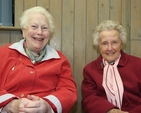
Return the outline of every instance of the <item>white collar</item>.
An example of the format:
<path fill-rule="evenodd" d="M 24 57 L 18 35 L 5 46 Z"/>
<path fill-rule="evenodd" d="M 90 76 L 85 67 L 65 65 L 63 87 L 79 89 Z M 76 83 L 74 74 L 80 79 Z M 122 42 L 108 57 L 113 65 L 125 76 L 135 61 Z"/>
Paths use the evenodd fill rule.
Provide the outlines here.
<path fill-rule="evenodd" d="M 59 59 L 60 57 L 58 53 L 55 49 L 48 45 L 46 45 L 46 51 L 47 49 L 46 54 L 42 60 L 42 61 L 47 60 L 54 58 Z M 23 42 L 24 44 L 25 39 L 23 39 L 18 42 L 14 43 L 10 46 L 9 47 L 9 48 L 14 49 L 18 51 L 22 54 L 28 57 L 26 53 L 25 52 L 25 51 L 23 47 Z"/>

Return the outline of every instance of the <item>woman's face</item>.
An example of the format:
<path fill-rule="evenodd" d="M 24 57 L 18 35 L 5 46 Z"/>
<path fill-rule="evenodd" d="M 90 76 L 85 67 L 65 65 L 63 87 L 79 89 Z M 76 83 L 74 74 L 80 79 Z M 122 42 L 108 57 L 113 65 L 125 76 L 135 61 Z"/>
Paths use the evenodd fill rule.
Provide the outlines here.
<path fill-rule="evenodd" d="M 123 46 L 121 41 L 119 37 L 119 32 L 116 30 L 108 30 L 106 31 L 101 31 L 100 34 L 99 42 L 98 46 L 100 50 L 100 52 L 102 56 L 107 62 L 111 62 L 116 60 L 119 56 L 120 54 L 120 50 L 122 49 L 122 45 Z"/>
<path fill-rule="evenodd" d="M 26 40 L 26 44 L 28 48 L 29 48 L 34 52 L 38 52 L 42 50 L 45 46 L 49 40 L 49 35 L 50 35 L 48 22 L 47 18 L 43 15 L 41 14 L 35 13 L 30 15 L 27 25 L 28 24 L 26 28 L 22 29 L 23 36 Z"/>

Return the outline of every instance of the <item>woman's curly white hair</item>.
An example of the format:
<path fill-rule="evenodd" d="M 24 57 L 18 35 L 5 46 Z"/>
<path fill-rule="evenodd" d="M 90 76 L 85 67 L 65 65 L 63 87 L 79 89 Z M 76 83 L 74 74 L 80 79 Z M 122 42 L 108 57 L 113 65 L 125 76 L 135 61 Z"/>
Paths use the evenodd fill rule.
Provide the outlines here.
<path fill-rule="evenodd" d="M 98 47 L 99 39 L 99 35 L 101 31 L 112 30 L 117 30 L 119 33 L 119 37 L 121 40 L 123 45 L 125 45 L 127 40 L 127 34 L 125 28 L 117 22 L 115 21 L 109 20 L 105 20 L 97 26 L 95 31 L 94 32 L 92 36 L 93 38 L 93 42 L 94 46 Z"/>

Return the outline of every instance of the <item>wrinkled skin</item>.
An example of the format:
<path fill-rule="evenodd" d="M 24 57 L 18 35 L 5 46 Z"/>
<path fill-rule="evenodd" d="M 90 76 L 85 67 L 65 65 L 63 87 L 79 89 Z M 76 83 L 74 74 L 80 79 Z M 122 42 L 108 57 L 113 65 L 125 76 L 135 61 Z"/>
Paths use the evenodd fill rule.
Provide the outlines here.
<path fill-rule="evenodd" d="M 50 105 L 44 100 L 41 98 L 36 96 L 30 95 L 28 95 L 27 98 L 15 99 L 13 100 L 4 107 L 2 111 L 4 112 L 5 111 L 8 113 L 49 113 L 51 109 Z"/>

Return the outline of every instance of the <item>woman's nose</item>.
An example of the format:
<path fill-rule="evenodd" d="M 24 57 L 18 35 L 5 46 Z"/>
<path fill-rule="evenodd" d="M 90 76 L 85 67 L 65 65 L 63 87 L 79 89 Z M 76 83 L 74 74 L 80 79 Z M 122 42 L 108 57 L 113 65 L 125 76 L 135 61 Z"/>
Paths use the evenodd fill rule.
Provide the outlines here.
<path fill-rule="evenodd" d="M 42 28 L 39 27 L 37 32 L 38 34 L 42 34 Z"/>
<path fill-rule="evenodd" d="M 112 44 L 108 44 L 108 50 L 112 50 Z"/>

